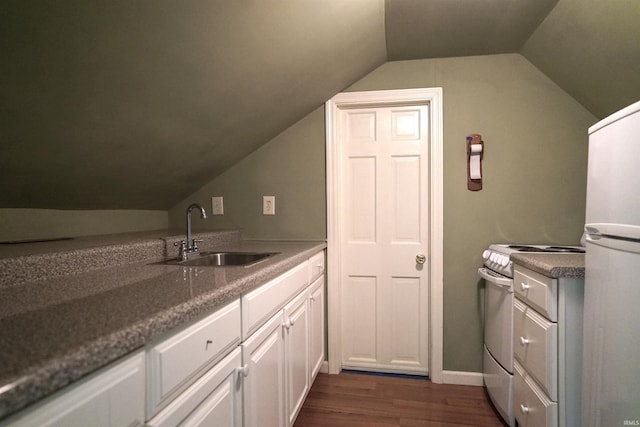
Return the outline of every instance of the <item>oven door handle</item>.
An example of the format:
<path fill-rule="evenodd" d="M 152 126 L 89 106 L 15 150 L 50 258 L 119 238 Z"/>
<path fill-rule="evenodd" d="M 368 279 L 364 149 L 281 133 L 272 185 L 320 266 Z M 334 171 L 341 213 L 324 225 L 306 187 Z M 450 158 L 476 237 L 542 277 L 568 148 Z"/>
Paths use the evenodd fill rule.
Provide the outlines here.
<path fill-rule="evenodd" d="M 509 278 L 498 275 L 490 270 L 483 267 L 478 269 L 478 274 L 487 281 L 500 287 L 506 290 L 511 293 L 513 293 L 513 279 Z"/>

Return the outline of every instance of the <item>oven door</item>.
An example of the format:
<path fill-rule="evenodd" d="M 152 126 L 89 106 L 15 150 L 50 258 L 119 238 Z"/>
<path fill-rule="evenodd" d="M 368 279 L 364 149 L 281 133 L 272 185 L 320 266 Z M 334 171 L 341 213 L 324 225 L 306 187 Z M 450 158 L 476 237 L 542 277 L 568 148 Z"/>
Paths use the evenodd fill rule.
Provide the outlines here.
<path fill-rule="evenodd" d="M 500 275 L 484 267 L 478 270 L 478 274 L 486 280 L 485 293 L 485 311 L 484 342 L 487 349 L 492 356 L 510 375 L 513 371 L 513 279 Z"/>

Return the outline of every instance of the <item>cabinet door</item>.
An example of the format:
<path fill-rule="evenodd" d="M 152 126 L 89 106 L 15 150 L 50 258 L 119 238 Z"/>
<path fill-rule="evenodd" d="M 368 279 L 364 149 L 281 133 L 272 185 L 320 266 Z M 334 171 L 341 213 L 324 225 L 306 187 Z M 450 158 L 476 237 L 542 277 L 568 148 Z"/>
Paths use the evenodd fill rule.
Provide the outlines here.
<path fill-rule="evenodd" d="M 219 368 L 226 373 L 226 377 L 197 409 L 186 419 L 180 425 L 184 427 L 208 426 L 229 427 L 242 427 L 242 383 L 238 369 L 241 358 L 241 354 L 240 349 L 237 349 L 237 357 L 234 351 L 233 358 L 225 363 L 221 361 Z"/>
<path fill-rule="evenodd" d="M 286 427 L 285 405 L 284 360 L 283 315 L 281 310 L 276 314 L 242 344 L 242 357 L 246 375 L 243 386 L 244 422 L 245 427 Z"/>
<path fill-rule="evenodd" d="M 0 423 L 1 426 L 66 427 L 82 426 L 117 427 L 121 426 L 142 425 L 144 421 L 144 357 L 142 353 L 137 354 L 98 373 L 65 389 L 31 408 L 23 411 L 11 418 Z"/>
<path fill-rule="evenodd" d="M 241 349 L 237 348 L 208 371 L 186 390 L 176 398 L 163 410 L 146 424 L 150 427 L 201 426 L 242 427 L 242 382 L 239 372 L 241 365 Z"/>
<path fill-rule="evenodd" d="M 284 307 L 284 315 L 285 367 L 288 425 L 292 425 L 309 389 L 309 324 L 308 291 L 305 290 Z"/>
<path fill-rule="evenodd" d="M 309 288 L 310 330 L 309 334 L 310 350 L 310 382 L 311 384 L 319 371 L 324 360 L 324 316 L 325 312 L 324 301 L 324 276 L 320 276 Z"/>

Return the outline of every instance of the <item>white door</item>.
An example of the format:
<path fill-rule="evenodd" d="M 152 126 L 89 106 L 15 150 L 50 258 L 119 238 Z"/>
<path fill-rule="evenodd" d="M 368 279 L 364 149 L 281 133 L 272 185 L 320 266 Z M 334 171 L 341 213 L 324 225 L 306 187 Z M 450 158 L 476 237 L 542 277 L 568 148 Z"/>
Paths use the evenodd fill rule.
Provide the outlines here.
<path fill-rule="evenodd" d="M 429 217 L 429 105 L 412 105 L 406 106 L 344 109 L 339 112 L 339 137 L 341 141 L 342 191 L 341 232 L 342 275 L 341 279 L 342 299 L 342 367 L 346 369 L 372 370 L 427 375 L 429 340 L 428 331 L 429 309 Z"/>

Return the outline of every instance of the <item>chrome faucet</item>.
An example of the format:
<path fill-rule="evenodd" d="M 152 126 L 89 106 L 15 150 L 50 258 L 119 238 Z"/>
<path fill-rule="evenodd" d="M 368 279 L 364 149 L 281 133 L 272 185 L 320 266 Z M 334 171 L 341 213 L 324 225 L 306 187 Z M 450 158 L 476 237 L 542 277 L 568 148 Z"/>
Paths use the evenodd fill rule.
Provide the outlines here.
<path fill-rule="evenodd" d="M 199 204 L 193 203 L 187 208 L 186 213 L 186 241 L 182 241 L 179 243 L 174 243 L 174 246 L 179 246 L 178 261 L 186 261 L 188 258 L 188 254 L 198 252 L 197 242 L 201 242 L 202 240 L 191 239 L 191 211 L 194 209 L 199 209 L 201 218 L 206 220 L 206 213 L 204 209 Z"/>

